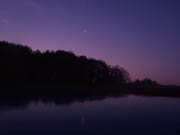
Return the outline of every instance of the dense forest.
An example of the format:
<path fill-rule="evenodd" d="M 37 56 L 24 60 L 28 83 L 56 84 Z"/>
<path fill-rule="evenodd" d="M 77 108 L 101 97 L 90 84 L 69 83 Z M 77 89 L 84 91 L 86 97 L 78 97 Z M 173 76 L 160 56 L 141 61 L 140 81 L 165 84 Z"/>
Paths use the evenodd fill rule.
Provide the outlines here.
<path fill-rule="evenodd" d="M 35 85 L 120 85 L 129 83 L 131 81 L 128 72 L 124 68 L 117 66 L 113 66 L 107 65 L 104 61 L 91 58 L 87 58 L 86 56 L 76 56 L 74 53 L 60 50 L 54 51 L 50 51 L 40 52 L 39 50 L 33 51 L 30 47 L 17 44 L 11 43 L 4 41 L 0 41 L 0 59 L 1 63 L 0 70 L 0 85 L 3 86 Z"/>
<path fill-rule="evenodd" d="M 1 94 L 0 98 L 6 100 L 15 96 L 21 97 L 20 99 L 36 97 L 34 98 L 42 98 L 43 96 L 48 98 L 57 96 L 59 100 L 59 96 L 70 99 L 77 100 L 82 100 L 86 97 L 89 99 L 99 99 L 104 98 L 107 96 L 116 96 L 124 94 L 149 95 L 147 96 L 163 96 L 180 97 L 179 87 L 173 86 L 164 86 L 157 83 L 157 82 L 147 78 L 142 80 L 131 81 L 129 74 L 123 67 L 107 65 L 104 61 L 91 58 L 87 58 L 86 56 L 77 56 L 71 52 L 63 51 L 62 50 L 41 52 L 38 50 L 34 51 L 29 47 L 4 41 L 0 41 L 0 60 L 1 64 L 0 69 L 0 88 Z"/>

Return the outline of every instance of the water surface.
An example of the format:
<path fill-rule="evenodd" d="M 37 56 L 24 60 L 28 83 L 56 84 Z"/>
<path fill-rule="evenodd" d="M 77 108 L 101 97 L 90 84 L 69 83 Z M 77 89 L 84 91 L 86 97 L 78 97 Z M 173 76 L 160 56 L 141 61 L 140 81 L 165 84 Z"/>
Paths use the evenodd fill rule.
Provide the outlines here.
<path fill-rule="evenodd" d="M 180 99 L 175 98 L 153 97 L 126 96 L 125 96 L 124 97 L 108 98 L 101 100 L 81 102 L 74 102 L 70 104 L 56 104 L 52 102 L 31 101 L 27 104 L 19 106 L 20 105 L 1 105 L 0 110 L 0 133 L 3 135 L 20 134 L 29 135 L 27 134 L 37 135 L 43 135 L 48 134 L 52 135 L 57 134 L 63 134 L 67 135 L 76 134 L 95 134 L 102 135 L 106 134 L 110 135 L 114 134 L 131 135 L 161 135 L 176 135 L 180 134 Z"/>

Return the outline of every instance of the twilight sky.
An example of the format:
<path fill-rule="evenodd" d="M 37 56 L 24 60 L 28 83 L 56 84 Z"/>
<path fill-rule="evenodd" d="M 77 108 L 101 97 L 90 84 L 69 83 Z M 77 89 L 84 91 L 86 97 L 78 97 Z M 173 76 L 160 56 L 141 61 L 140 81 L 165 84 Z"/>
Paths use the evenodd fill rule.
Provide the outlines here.
<path fill-rule="evenodd" d="M 73 51 L 76 55 L 84 55 L 104 60 L 109 64 L 121 66 L 128 70 L 133 79 L 148 77 L 156 80 L 161 83 L 172 84 L 180 84 L 180 0 L 0 0 L 0 40 L 6 40 L 12 42 L 28 45 L 33 49 L 39 49 L 43 51 L 47 49 L 54 50 L 60 49 Z"/>

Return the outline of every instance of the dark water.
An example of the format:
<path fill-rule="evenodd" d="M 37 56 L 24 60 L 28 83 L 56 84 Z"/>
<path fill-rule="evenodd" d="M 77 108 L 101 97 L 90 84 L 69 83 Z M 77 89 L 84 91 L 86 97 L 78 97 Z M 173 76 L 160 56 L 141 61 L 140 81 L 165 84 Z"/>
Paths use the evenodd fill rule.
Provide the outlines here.
<path fill-rule="evenodd" d="M 149 97 L 125 96 L 127 97 L 112 98 L 108 98 L 99 101 L 75 102 L 71 104 L 65 104 L 61 105 L 53 104 L 46 104 L 42 102 L 36 102 L 32 101 L 28 104 L 20 107 L 16 106 L 1 106 L 0 111 L 0 135 L 9 135 L 14 134 L 21 135 L 30 135 L 28 134 L 37 135 L 53 135 L 57 134 L 62 135 L 80 134 L 84 135 L 89 134 L 106 135 L 137 135 L 176 135 L 180 135 L 180 99 L 174 98 Z"/>

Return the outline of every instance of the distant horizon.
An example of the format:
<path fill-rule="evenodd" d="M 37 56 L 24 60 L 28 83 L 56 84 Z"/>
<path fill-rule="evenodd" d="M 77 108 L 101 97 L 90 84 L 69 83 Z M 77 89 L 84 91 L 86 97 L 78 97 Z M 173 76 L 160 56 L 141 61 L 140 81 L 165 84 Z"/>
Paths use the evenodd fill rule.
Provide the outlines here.
<path fill-rule="evenodd" d="M 180 85 L 180 52 L 179 38 L 180 32 L 180 0 L 135 0 L 65 0 L 1 0 L 0 9 L 0 40 L 27 45 L 34 50 L 60 50 L 71 51 L 77 55 L 83 55 L 102 60 L 111 65 L 119 65 L 127 70 L 133 80 L 137 79 L 150 78 L 162 84 L 169 84 Z"/>
<path fill-rule="evenodd" d="M 61 49 L 51 50 L 47 49 L 43 50 L 42 48 L 42 50 L 38 49 L 34 49 L 29 46 L 29 45 L 19 43 L 15 42 L 17 43 L 13 42 L 11 42 L 3 40 L 1 41 L 0 42 L 5 42 L 14 44 L 19 45 L 26 46 L 32 49 L 32 51 L 40 51 L 42 53 L 47 51 L 51 52 L 55 52 L 60 50 L 61 51 L 71 52 L 72 53 L 76 55 L 77 56 L 84 56 L 88 58 L 92 58 L 97 60 L 101 60 L 105 62 L 107 64 L 111 66 L 119 66 L 123 68 L 125 67 L 122 67 L 122 66 L 118 64 L 114 64 L 114 65 L 107 62 L 105 61 L 107 60 L 102 59 L 98 59 L 92 56 L 88 56 L 81 54 L 83 55 L 78 55 L 74 52 L 72 51 L 74 50 L 65 50 Z M 157 80 L 151 78 L 147 76 L 143 78 L 133 78 L 132 79 L 131 74 L 129 74 L 132 81 L 140 80 L 147 79 L 153 79 L 151 80 L 156 81 L 160 84 L 165 85 L 173 85 L 180 86 L 180 84 L 171 84 L 173 83 L 169 84 L 165 83 L 164 84 L 160 82 Z M 129 72 L 127 69 L 128 73 L 129 73 Z"/>

